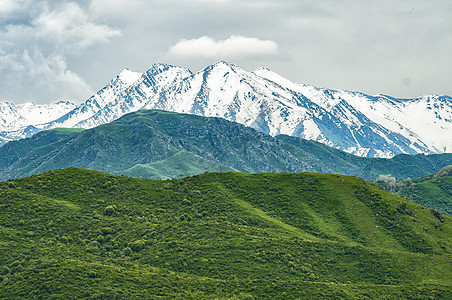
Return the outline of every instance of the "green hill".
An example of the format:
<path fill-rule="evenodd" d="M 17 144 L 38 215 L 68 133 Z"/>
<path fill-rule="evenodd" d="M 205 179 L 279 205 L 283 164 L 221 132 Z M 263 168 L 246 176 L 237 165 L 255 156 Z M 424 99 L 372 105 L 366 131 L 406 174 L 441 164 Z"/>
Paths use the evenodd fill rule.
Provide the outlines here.
<path fill-rule="evenodd" d="M 414 179 L 398 180 L 389 176 L 380 176 L 376 181 L 380 186 L 389 191 L 403 196 L 412 201 L 424 206 L 441 211 L 450 215 L 452 214 L 452 165 L 444 167 L 434 174 L 419 178 Z"/>
<path fill-rule="evenodd" d="M 129 169 L 122 171 L 123 175 L 141 178 L 167 179 L 174 178 L 178 178 L 190 175 L 194 175 L 206 172 L 212 172 L 219 171 L 217 172 L 237 171 L 232 168 L 210 161 L 182 149 L 181 151 L 166 159 L 154 163 L 144 164 L 138 164 Z"/>
<path fill-rule="evenodd" d="M 37 160 L 41 157 L 47 154 L 47 152 L 57 149 L 69 140 L 74 137 L 79 133 L 83 131 L 83 129 L 59 128 L 40 132 L 31 138 L 8 142 L 5 146 L 0 147 L 0 171 L 7 174 L 16 165 L 18 161 L 23 160 L 27 162 L 34 160 Z"/>
<path fill-rule="evenodd" d="M 450 215 L 452 215 L 452 176 L 446 176 L 444 177 L 427 179 L 420 181 L 413 180 L 413 183 L 409 186 L 402 188 L 397 194 L 402 195 L 408 199 L 427 207 L 437 209 Z"/>
<path fill-rule="evenodd" d="M 17 298 L 166 299 L 170 298 L 189 299 L 336 299 L 345 298 L 374 299 L 450 299 L 452 295 L 451 263 L 452 243 L 452 216 L 436 216 L 432 211 L 383 190 L 376 185 L 355 177 L 310 173 L 207 173 L 187 178 L 161 181 L 137 179 L 81 169 L 70 168 L 0 183 L 0 298 Z"/>
<path fill-rule="evenodd" d="M 236 123 L 230 122 L 220 118 L 211 118 L 153 110 L 130 113 L 109 124 L 105 124 L 92 129 L 76 132 L 61 129 L 39 133 L 28 139 L 9 143 L 0 148 L 0 179 L 4 180 L 36 174 L 50 170 L 72 167 L 82 167 L 120 175 L 157 179 L 182 177 L 206 172 L 235 170 L 243 172 L 300 172 L 304 171 L 353 175 L 367 179 L 375 179 L 381 174 L 390 174 L 396 178 L 417 177 L 423 176 L 436 172 L 442 167 L 452 163 L 452 154 L 430 155 L 402 155 L 389 159 L 381 159 L 357 157 L 319 143 L 282 135 L 273 137 Z"/>

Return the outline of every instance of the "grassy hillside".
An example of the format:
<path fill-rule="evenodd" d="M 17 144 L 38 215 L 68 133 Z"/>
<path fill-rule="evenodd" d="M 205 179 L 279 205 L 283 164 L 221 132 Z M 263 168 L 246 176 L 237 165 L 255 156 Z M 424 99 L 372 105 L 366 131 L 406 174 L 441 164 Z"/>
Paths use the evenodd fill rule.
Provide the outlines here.
<path fill-rule="evenodd" d="M 412 201 L 424 206 L 441 211 L 450 215 L 452 214 L 452 165 L 444 167 L 434 174 L 419 178 L 402 180 L 395 180 L 395 178 L 388 176 L 380 176 L 376 182 L 385 189 L 391 192 L 396 193 L 405 197 Z"/>
<path fill-rule="evenodd" d="M 166 159 L 154 163 L 144 164 L 138 164 L 129 169 L 122 171 L 123 175 L 141 178 L 165 179 L 178 178 L 186 176 L 199 174 L 205 172 L 220 172 L 237 171 L 232 168 L 210 161 L 182 149 L 181 151 Z"/>
<path fill-rule="evenodd" d="M 397 193 L 413 201 L 427 207 L 437 209 L 450 215 L 452 215 L 452 176 L 445 176 L 445 177 L 425 179 L 426 180 L 413 180 L 413 183 L 409 186 L 403 188 Z"/>
<path fill-rule="evenodd" d="M 373 184 L 355 177 L 309 173 L 263 173 L 259 174 L 231 173 L 207 173 L 187 178 L 161 181 L 136 179 L 81 169 L 71 168 L 0 183 L 0 298 L 79 298 L 108 299 L 159 298 L 200 299 L 204 298 L 259 299 L 336 299 L 340 298 L 445 299 L 452 297 L 451 263 L 452 243 L 452 217 L 445 215 L 442 222 L 432 211 L 385 191 Z"/>
<path fill-rule="evenodd" d="M 182 177 L 206 172 L 236 170 L 243 172 L 298 172 L 305 171 L 353 175 L 367 179 L 374 179 L 381 174 L 390 174 L 396 178 L 417 177 L 423 176 L 436 172 L 442 167 L 452 163 L 452 154 L 407 156 L 402 155 L 389 159 L 361 158 L 316 142 L 282 135 L 274 137 L 258 132 L 251 128 L 219 118 L 211 118 L 153 110 L 130 113 L 111 123 L 80 132 L 67 131 L 62 129 L 39 133 L 29 139 L 9 143 L 0 149 L 0 179 L 4 180 L 69 167 L 81 167 L 94 169 L 114 174 L 157 179 Z"/>
<path fill-rule="evenodd" d="M 9 142 L 0 148 L 0 169 L 2 173 L 7 173 L 14 169 L 14 165 L 20 160 L 24 160 L 28 162 L 33 160 L 37 160 L 48 152 L 57 149 L 79 133 L 84 129 L 58 128 L 55 129 L 44 131 L 37 134 L 30 138 Z"/>
<path fill-rule="evenodd" d="M 314 154 L 316 158 L 333 169 L 332 173 L 352 175 L 370 180 L 375 179 L 380 175 L 390 175 L 398 179 L 414 178 L 428 175 L 436 172 L 445 166 L 452 163 L 452 154 L 426 155 L 422 154 L 412 155 L 401 154 L 389 159 L 379 158 L 367 158 L 351 155 L 350 154 L 314 141 L 301 139 L 289 136 L 281 135 L 276 138 L 305 151 Z"/>

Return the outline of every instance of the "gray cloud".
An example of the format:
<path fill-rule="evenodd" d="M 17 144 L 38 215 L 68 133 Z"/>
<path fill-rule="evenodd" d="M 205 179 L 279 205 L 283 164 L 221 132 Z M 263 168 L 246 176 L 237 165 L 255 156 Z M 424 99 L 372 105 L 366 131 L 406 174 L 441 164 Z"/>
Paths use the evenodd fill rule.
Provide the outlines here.
<path fill-rule="evenodd" d="M 84 98 L 93 93 L 93 91 L 87 83 L 78 75 L 67 69 L 65 58 L 58 55 L 48 56 L 46 57 L 37 49 L 30 51 L 26 50 L 21 53 L 0 54 L 0 74 L 7 73 L 9 76 L 2 77 L 3 79 L 0 84 L 4 100 L 13 100 L 19 95 L 25 99 L 41 103 L 49 102 L 48 99 L 57 100 L 76 98 Z"/>
<path fill-rule="evenodd" d="M 65 3 L 52 10 L 46 9 L 36 18 L 32 21 L 35 31 L 36 38 L 58 46 L 65 52 L 71 52 L 73 51 L 77 53 L 82 51 L 89 47 L 101 44 L 109 44 L 111 38 L 120 35 L 120 31 L 103 24 L 99 24 L 91 19 L 89 15 L 78 5 L 74 3 Z"/>
<path fill-rule="evenodd" d="M 7 100 L 15 102 L 34 101 L 38 103 L 47 103 L 62 99 L 70 99 L 81 100 L 89 96 L 93 91 L 89 84 L 79 75 L 68 68 L 67 59 L 72 56 L 82 55 L 87 48 L 109 44 L 111 38 L 120 35 L 120 31 L 106 25 L 96 22 L 79 4 L 71 2 L 54 2 L 12 1 L 6 0 L 0 12 L 9 23 L 1 24 L 0 37 L 0 75 L 2 79 L 0 83 L 0 100 Z"/>
<path fill-rule="evenodd" d="M 0 54 L 2 64 L 0 76 L 16 84 L 16 88 L 0 83 L 0 100 L 13 100 L 17 102 L 32 100 L 25 86 L 34 80 L 27 68 L 32 68 L 22 61 L 25 53 L 40 66 L 54 71 L 49 87 L 58 86 L 56 74 L 67 74 L 59 94 L 48 95 L 41 90 L 35 90 L 33 94 L 41 102 L 52 102 L 62 97 L 82 101 L 89 90 L 98 90 L 126 66 L 141 72 L 156 62 L 165 62 L 183 66 L 196 71 L 223 58 L 251 70 L 264 65 L 294 81 L 304 82 L 326 87 L 356 90 L 374 94 L 379 92 L 401 97 L 411 97 L 429 93 L 452 94 L 452 58 L 449 53 L 452 46 L 452 2 L 447 0 L 377 1 L 364 1 L 252 0 L 248 1 L 232 0 L 152 0 L 120 0 L 72 1 L 2 0 L 7 4 L 0 9 Z M 257 48 L 242 55 L 234 47 L 223 44 L 232 36 L 250 37 L 257 41 L 272 41 L 277 47 L 270 51 L 272 55 L 258 55 Z M 187 48 L 190 40 L 195 47 L 206 46 L 216 55 L 182 55 Z M 407 85 L 405 78 L 411 79 Z M 82 89 L 85 93 L 75 93 Z"/>

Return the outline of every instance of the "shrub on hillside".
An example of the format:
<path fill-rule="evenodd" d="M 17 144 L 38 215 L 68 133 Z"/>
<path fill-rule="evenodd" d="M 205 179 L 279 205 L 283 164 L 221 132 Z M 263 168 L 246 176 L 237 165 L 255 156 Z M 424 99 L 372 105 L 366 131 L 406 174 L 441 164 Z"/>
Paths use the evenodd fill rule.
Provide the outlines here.
<path fill-rule="evenodd" d="M 111 216 L 116 214 L 117 209 L 115 205 L 110 205 L 106 207 L 105 206 L 104 212 L 103 214 L 107 216 Z"/>
<path fill-rule="evenodd" d="M 436 178 L 447 176 L 452 176 L 452 165 L 448 165 L 440 169 L 434 176 Z"/>

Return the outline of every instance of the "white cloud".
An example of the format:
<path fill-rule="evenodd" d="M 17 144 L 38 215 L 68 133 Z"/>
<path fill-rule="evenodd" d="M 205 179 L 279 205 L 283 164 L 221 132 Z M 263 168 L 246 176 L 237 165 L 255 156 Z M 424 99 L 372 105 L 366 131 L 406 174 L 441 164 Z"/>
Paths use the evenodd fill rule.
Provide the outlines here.
<path fill-rule="evenodd" d="M 19 5 L 18 1 L 8 0 L 0 0 L 0 12 L 1 14 L 5 13 L 9 13 L 15 10 L 19 7 Z"/>
<path fill-rule="evenodd" d="M 36 29 L 36 36 L 43 39 L 56 43 L 66 50 L 75 49 L 82 51 L 92 46 L 102 44 L 109 44 L 110 38 L 121 35 L 120 31 L 112 28 L 106 25 L 96 23 L 90 17 L 78 4 L 72 3 L 67 3 L 51 11 L 47 10 L 37 17 L 32 23 Z"/>
<path fill-rule="evenodd" d="M 168 51 L 168 55 L 173 57 L 188 58 L 203 58 L 224 59 L 239 58 L 263 56 L 276 56 L 279 52 L 278 46 L 276 42 L 269 40 L 261 40 L 257 38 L 241 36 L 242 35 L 233 35 L 225 40 L 216 40 L 208 36 L 204 36 L 196 39 L 187 40 L 183 39 L 173 46 L 170 47 Z"/>
<path fill-rule="evenodd" d="M 65 58 L 59 55 L 45 57 L 38 49 L 31 51 L 25 50 L 21 53 L 0 53 L 0 77 L 4 79 L 0 83 L 0 98 L 5 100 L 21 98 L 27 101 L 34 101 L 38 103 L 47 103 L 59 100 L 85 99 L 93 93 L 89 85 L 79 76 L 67 68 Z"/>
<path fill-rule="evenodd" d="M 82 4 L 73 2 L 62 2 L 19 0 L 15 1 L 5 0 L 0 0 L 0 17 L 5 17 L 0 22 L 0 82 L 0 101 L 8 100 L 14 102 L 34 101 L 40 103 L 51 102 L 62 99 L 77 101 L 84 100 L 94 92 L 84 79 L 69 68 L 66 61 L 70 61 L 70 58 L 79 57 L 88 49 L 108 44 L 112 38 L 121 35 L 120 31 L 96 20 Z"/>
<path fill-rule="evenodd" d="M 75 72 L 95 89 L 101 88 L 117 72 L 125 67 L 142 71 L 154 62 L 167 62 L 198 70 L 213 62 L 224 59 L 251 70 L 261 66 L 267 66 L 294 81 L 308 82 L 315 85 L 363 91 L 369 93 L 383 93 L 406 97 L 429 93 L 451 93 L 452 57 L 449 53 L 452 45 L 450 14 L 452 10 L 452 0 L 374 1 L 346 1 L 204 0 L 78 0 L 0 0 L 0 80 L 12 82 L 18 77 L 26 80 L 10 86 L 8 100 L 20 102 L 32 99 L 24 94 L 14 94 L 16 87 L 35 86 L 14 68 L 25 68 L 23 62 L 19 64 L 26 49 L 32 59 L 35 48 L 47 60 L 58 57 L 67 63 L 66 71 Z M 26 94 L 54 102 L 45 89 Z M 229 37 L 232 33 L 239 33 L 248 38 L 251 46 L 244 42 L 236 43 L 241 39 Z M 0 101 L 6 100 L 6 84 L 0 86 Z M 408 87 L 400 82 L 402 78 L 411 78 L 412 84 Z M 14 58 L 7 66 L 5 57 Z"/>

